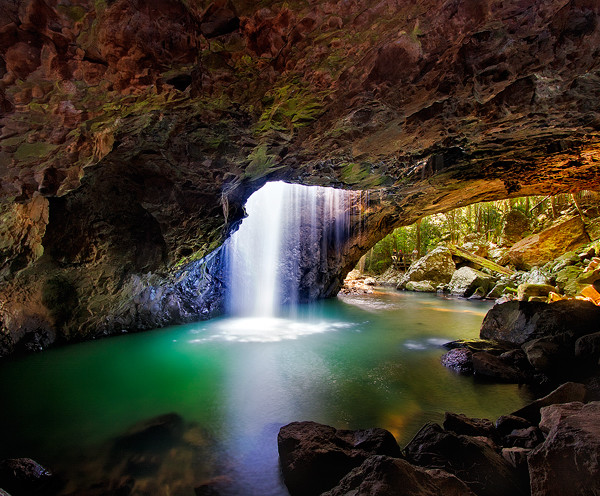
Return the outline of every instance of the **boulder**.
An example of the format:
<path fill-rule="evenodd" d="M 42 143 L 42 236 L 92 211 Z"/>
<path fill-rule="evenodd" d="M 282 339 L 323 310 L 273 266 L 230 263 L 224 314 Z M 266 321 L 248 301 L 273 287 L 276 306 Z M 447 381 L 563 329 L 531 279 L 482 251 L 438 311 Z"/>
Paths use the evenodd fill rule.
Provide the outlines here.
<path fill-rule="evenodd" d="M 568 333 L 575 338 L 588 334 L 596 332 L 600 321 L 600 308 L 588 301 L 576 300 L 561 300 L 550 304 L 538 302 L 511 301 L 495 305 L 485 316 L 480 331 L 480 338 L 491 339 L 512 343 L 521 346 L 526 342 L 534 339 Z"/>
<path fill-rule="evenodd" d="M 483 288 L 485 287 L 479 286 L 469 297 L 469 299 L 476 300 L 480 300 L 486 298 L 487 290 Z"/>
<path fill-rule="evenodd" d="M 472 358 L 474 375 L 480 377 L 500 382 L 515 383 L 521 383 L 525 381 L 525 376 L 522 371 L 515 367 L 508 361 L 486 352 L 479 352 L 473 354 Z"/>
<path fill-rule="evenodd" d="M 569 407 L 570 415 L 564 410 L 560 420 L 552 424 L 545 441 L 530 453 L 528 460 L 532 496 L 562 496 L 571 494 L 581 496 L 594 496 L 600 494 L 600 430 L 598 426 L 600 422 L 600 402 L 592 402 L 577 408 Z"/>
<path fill-rule="evenodd" d="M 531 449 L 516 447 L 512 447 L 508 448 L 503 448 L 501 452 L 502 457 L 513 467 L 517 470 L 524 475 L 528 473 L 527 457 L 531 450 Z"/>
<path fill-rule="evenodd" d="M 487 299 L 497 299 L 501 297 L 504 293 L 508 287 L 511 287 L 512 283 L 505 281 L 501 281 L 496 283 L 486 296 Z"/>
<path fill-rule="evenodd" d="M 537 265 L 542 265 L 558 257 L 567 251 L 589 243 L 590 239 L 585 229 L 585 226 L 579 215 L 560 221 L 539 233 L 531 235 L 515 243 L 501 260 L 500 265 L 513 265 L 519 269 L 528 269 Z"/>
<path fill-rule="evenodd" d="M 579 412 L 585 403 L 579 402 L 570 402 L 566 403 L 562 403 L 540 408 L 540 417 L 539 428 L 543 433 L 548 434 L 550 430 L 558 426 L 559 423 L 565 418 Z"/>
<path fill-rule="evenodd" d="M 536 426 L 530 426 L 528 427 L 514 430 L 509 434 L 503 437 L 502 444 L 508 447 L 516 447 L 528 449 L 532 449 L 545 440 L 540 429 Z"/>
<path fill-rule="evenodd" d="M 51 487 L 55 483 L 55 478 L 52 472 L 30 458 L 15 458 L 0 461 L 0 487 L 11 493 L 16 495 L 45 494 L 52 494 Z"/>
<path fill-rule="evenodd" d="M 494 278 L 489 275 L 470 267 L 462 267 L 453 274 L 449 284 L 449 288 L 450 294 L 465 297 L 471 296 L 477 289 L 481 287 L 484 294 L 493 286 Z"/>
<path fill-rule="evenodd" d="M 521 495 L 526 494 L 526 489 L 522 484 L 516 472 L 496 450 L 495 445 L 490 441 L 483 438 L 460 435 L 445 431 L 437 424 L 428 423 L 420 430 L 405 448 L 406 457 L 409 462 L 425 467 L 446 470 L 465 482 L 473 492 L 480 496 L 492 496 Z"/>
<path fill-rule="evenodd" d="M 512 209 L 505 215 L 504 224 L 502 232 L 502 243 L 505 245 L 512 245 L 522 239 L 524 234 L 529 230 L 529 220 L 527 216 L 523 211 L 516 209 Z"/>
<path fill-rule="evenodd" d="M 524 418 L 513 415 L 503 415 L 497 419 L 495 423 L 495 427 L 499 435 L 503 437 L 509 434 L 515 430 L 522 429 L 529 427 L 533 424 Z"/>
<path fill-rule="evenodd" d="M 545 269 L 545 265 L 544 268 L 537 267 L 537 266 L 522 274 L 521 282 L 527 284 L 537 284 L 541 285 L 550 284 L 551 278 L 550 274 Z"/>
<path fill-rule="evenodd" d="M 377 285 L 382 286 L 391 286 L 396 287 L 404 275 L 405 274 L 401 272 L 393 266 L 390 266 L 382 275 L 377 278 Z"/>
<path fill-rule="evenodd" d="M 575 341 L 575 347 L 574 352 L 576 357 L 592 361 L 596 363 L 600 360 L 600 332 L 594 333 L 582 336 Z"/>
<path fill-rule="evenodd" d="M 572 402 L 584 402 L 586 395 L 586 388 L 583 384 L 571 382 L 566 382 L 547 395 L 538 399 L 518 410 L 512 413 L 512 415 L 523 418 L 537 425 L 540 421 L 540 409 L 554 404 Z"/>
<path fill-rule="evenodd" d="M 462 435 L 487 437 L 494 440 L 497 436 L 495 428 L 491 421 L 487 419 L 472 418 L 468 417 L 463 414 L 458 414 L 450 412 L 446 412 L 443 424 L 443 428 L 447 431 L 450 431 Z"/>
<path fill-rule="evenodd" d="M 473 373 L 472 352 L 465 348 L 455 348 L 441 356 L 441 361 L 442 365 L 461 374 L 471 375 Z"/>
<path fill-rule="evenodd" d="M 517 294 L 518 300 L 523 301 L 528 301 L 532 297 L 547 297 L 550 292 L 557 292 L 557 289 L 553 286 L 547 284 L 543 284 L 523 283 L 518 286 L 517 290 Z"/>
<path fill-rule="evenodd" d="M 433 287 L 447 283 L 451 280 L 452 276 L 456 269 L 451 253 L 447 247 L 437 247 L 412 265 L 398 284 L 398 289 L 404 289 L 406 285 L 409 281 L 430 281 Z"/>
<path fill-rule="evenodd" d="M 529 362 L 534 369 L 541 372 L 550 373 L 556 371 L 562 373 L 565 366 L 570 366 L 573 356 L 573 352 L 571 347 L 562 346 L 551 338 L 540 338 L 529 341 L 522 345 L 522 349 L 526 354 Z"/>
<path fill-rule="evenodd" d="M 405 286 L 405 289 L 409 291 L 422 292 L 436 292 L 436 288 L 433 287 L 430 281 L 408 281 Z"/>
<path fill-rule="evenodd" d="M 400 449 L 391 433 L 383 429 L 373 429 L 352 431 L 348 430 L 337 430 L 332 427 L 312 422 L 294 422 L 281 428 L 278 435 L 278 448 L 283 479 L 291 495 L 305 496 L 318 495 L 334 487 L 349 472 L 360 465 L 368 458 L 373 455 L 401 456 Z"/>
<path fill-rule="evenodd" d="M 167 450 L 177 443 L 182 438 L 184 431 L 184 421 L 182 417 L 176 413 L 171 413 L 147 419 L 133 426 L 124 434 L 116 438 L 113 445 L 113 456 L 118 456 L 130 453 L 142 453 L 146 452 L 151 453 L 163 452 Z"/>
<path fill-rule="evenodd" d="M 377 495 L 378 496 L 476 496 L 461 480 L 445 471 L 436 469 L 426 469 L 412 465 L 405 460 L 383 456 L 372 456 L 364 461 L 362 465 L 354 469 L 344 477 L 336 487 L 321 496 Z"/>

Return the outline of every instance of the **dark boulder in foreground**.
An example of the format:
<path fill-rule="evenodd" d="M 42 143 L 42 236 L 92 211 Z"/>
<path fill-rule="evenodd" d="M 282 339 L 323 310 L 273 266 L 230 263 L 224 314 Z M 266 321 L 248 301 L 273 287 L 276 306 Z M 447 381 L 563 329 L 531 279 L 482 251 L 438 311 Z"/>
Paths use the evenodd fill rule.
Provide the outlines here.
<path fill-rule="evenodd" d="M 370 495 L 385 496 L 475 496 L 463 482 L 454 476 L 442 470 L 417 467 L 402 459 L 380 456 L 372 456 L 364 461 L 360 466 L 354 469 L 344 477 L 336 487 L 321 496 L 331 496 Z"/>
<path fill-rule="evenodd" d="M 544 412 L 544 418 L 554 417 L 556 420 L 549 431 L 546 440 L 531 452 L 528 458 L 532 496 L 562 496 L 566 495 L 593 496 L 600 494 L 600 402 L 593 402 L 585 405 L 580 404 L 575 409 L 573 404 L 548 406 L 542 410 L 553 409 L 554 415 Z M 562 416 L 559 410 L 563 410 Z"/>
<path fill-rule="evenodd" d="M 0 461 L 0 487 L 15 495 L 54 494 L 53 487 L 56 480 L 51 471 L 47 469 L 35 461 L 29 458 L 15 458 Z"/>
<path fill-rule="evenodd" d="M 341 430 L 313 422 L 294 422 L 281 428 L 278 435 L 278 447 L 281 468 L 286 486 L 292 496 L 305 496 L 318 495 L 336 486 L 345 475 L 360 465 L 369 457 L 373 455 L 401 456 L 400 449 L 390 431 L 377 428 L 357 431 Z"/>
<path fill-rule="evenodd" d="M 520 346 L 526 342 L 539 338 L 564 334 L 569 336 L 574 340 L 581 336 L 597 332 L 600 319 L 600 308 L 589 301 L 575 300 L 562 300 L 550 304 L 539 302 L 511 301 L 496 305 L 486 314 L 480 330 L 480 337 L 486 339 L 492 339 L 502 342 L 508 342 Z"/>
<path fill-rule="evenodd" d="M 448 471 L 462 480 L 469 486 L 471 490 L 480 496 L 490 496 L 525 495 L 527 491 L 514 468 L 498 453 L 496 445 L 490 440 L 483 438 L 459 435 L 444 430 L 437 424 L 430 423 L 423 426 L 420 430 L 405 448 L 406 456 L 410 462 L 424 467 L 442 469 Z"/>

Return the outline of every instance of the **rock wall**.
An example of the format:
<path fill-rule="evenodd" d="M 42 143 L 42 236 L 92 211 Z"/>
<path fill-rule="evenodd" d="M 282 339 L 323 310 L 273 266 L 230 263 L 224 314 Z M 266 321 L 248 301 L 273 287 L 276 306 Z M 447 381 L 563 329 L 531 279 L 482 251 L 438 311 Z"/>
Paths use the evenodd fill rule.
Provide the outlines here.
<path fill-rule="evenodd" d="M 190 306 L 184 317 L 140 304 L 149 288 L 173 288 L 185 268 L 216 249 L 243 216 L 243 201 L 267 180 L 276 179 L 371 191 L 372 212 L 368 230 L 345 242 L 343 262 L 322 294 L 333 294 L 347 271 L 370 246 L 396 227 L 429 214 L 483 200 L 599 188 L 600 7 L 593 0 L 511 1 L 434 0 L 420 1 L 276 2 L 225 1 L 16 0 L 0 4 L 0 326 L 5 352 L 13 350 L 26 335 L 35 335 L 34 348 L 56 339 L 71 340 L 120 331 L 121 327 L 141 329 L 208 315 L 203 309 L 215 305 Z"/>

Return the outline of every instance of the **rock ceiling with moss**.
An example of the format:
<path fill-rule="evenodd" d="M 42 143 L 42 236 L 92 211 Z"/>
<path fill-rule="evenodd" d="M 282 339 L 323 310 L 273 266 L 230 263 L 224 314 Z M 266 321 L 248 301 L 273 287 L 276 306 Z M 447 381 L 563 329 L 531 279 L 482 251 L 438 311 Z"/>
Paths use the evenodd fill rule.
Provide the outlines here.
<path fill-rule="evenodd" d="M 243 215 L 242 202 L 266 181 L 272 179 L 379 191 L 380 204 L 372 235 L 361 250 L 397 226 L 427 214 L 486 199 L 531 194 L 596 189 L 600 186 L 600 6 L 596 0 L 343 0 L 339 1 L 65 0 L 1 0 L 0 5 L 0 182 L 0 276 L 29 308 L 39 306 L 38 316 L 47 314 L 41 288 L 32 283 L 59 272 L 75 284 L 75 306 L 90 314 L 107 313 L 102 301 L 94 308 L 82 304 L 82 294 L 117 294 L 130 274 L 163 275 L 217 247 L 230 226 Z M 5 330 L 18 320 L 14 309 L 24 307 L 11 299 L 0 309 Z"/>

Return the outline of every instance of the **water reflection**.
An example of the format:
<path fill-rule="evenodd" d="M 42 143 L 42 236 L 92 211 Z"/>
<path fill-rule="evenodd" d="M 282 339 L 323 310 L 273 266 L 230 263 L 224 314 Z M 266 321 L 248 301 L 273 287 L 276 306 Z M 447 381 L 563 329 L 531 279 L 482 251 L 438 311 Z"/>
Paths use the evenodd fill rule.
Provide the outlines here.
<path fill-rule="evenodd" d="M 134 424 L 157 415 L 174 412 L 185 420 L 186 430 L 180 443 L 154 474 L 138 478 L 138 485 L 161 495 L 185 482 L 189 494 L 193 494 L 193 483 L 217 480 L 226 487 L 221 494 L 280 496 L 287 494 L 279 478 L 276 439 L 279 426 L 295 420 L 312 420 L 343 428 L 366 428 L 379 425 L 392 431 L 400 443 L 406 443 L 425 421 L 441 421 L 446 410 L 489 419 L 520 408 L 528 398 L 527 392 L 513 385 L 476 384 L 471 378 L 459 376 L 440 366 L 441 342 L 477 336 L 483 315 L 490 304 L 390 292 L 299 307 L 298 318 L 222 319 L 62 348 L 0 364 L 0 396 L 4 402 L 0 414 L 0 458 L 25 455 L 41 460 L 85 488 L 110 474 L 103 473 L 104 456 L 114 439 Z"/>

